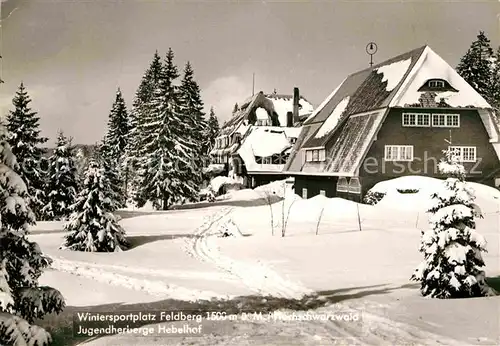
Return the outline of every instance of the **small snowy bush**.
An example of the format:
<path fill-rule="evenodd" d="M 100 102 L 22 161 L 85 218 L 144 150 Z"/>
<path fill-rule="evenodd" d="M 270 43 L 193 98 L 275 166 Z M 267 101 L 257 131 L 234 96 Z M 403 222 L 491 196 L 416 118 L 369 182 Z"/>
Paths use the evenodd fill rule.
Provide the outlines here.
<path fill-rule="evenodd" d="M 376 204 L 382 200 L 386 194 L 381 192 L 369 191 L 366 194 L 363 199 L 363 203 L 371 205 L 375 205 Z"/>
<path fill-rule="evenodd" d="M 419 192 L 419 189 L 397 189 L 398 193 L 403 194 L 414 194 Z"/>
<path fill-rule="evenodd" d="M 432 214 L 429 221 L 431 228 L 423 233 L 419 250 L 424 254 L 424 260 L 415 271 L 410 279 L 421 282 L 421 295 L 439 298 L 454 298 L 473 297 L 485 295 L 484 287 L 479 283 L 477 278 L 484 274 L 483 269 L 484 263 L 481 253 L 486 251 L 486 239 L 475 230 L 475 217 L 482 217 L 480 209 L 474 203 L 474 191 L 465 183 L 465 170 L 451 151 L 445 151 L 445 158 L 439 163 L 439 171 L 448 176 L 441 189 L 431 195 L 431 204 L 427 212 Z"/>
<path fill-rule="evenodd" d="M 95 162 L 91 162 L 87 171 L 83 188 L 78 197 L 76 202 L 72 207 L 72 214 L 69 221 L 65 224 L 64 228 L 68 233 L 65 237 L 65 241 L 62 247 L 77 251 L 102 252 L 122 251 L 128 247 L 128 243 L 125 237 L 125 233 L 113 213 L 117 208 L 112 198 L 111 186 L 106 174 L 102 168 Z"/>

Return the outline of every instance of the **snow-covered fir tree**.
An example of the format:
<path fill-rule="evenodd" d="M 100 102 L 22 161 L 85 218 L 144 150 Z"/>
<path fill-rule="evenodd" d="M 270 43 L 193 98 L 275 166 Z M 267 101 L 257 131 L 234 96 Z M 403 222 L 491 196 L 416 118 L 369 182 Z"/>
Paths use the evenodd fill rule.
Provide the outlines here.
<path fill-rule="evenodd" d="M 110 156 L 118 161 L 122 160 L 125 154 L 127 147 L 130 127 L 128 114 L 125 102 L 120 88 L 118 88 L 112 108 L 109 115 L 108 126 L 106 136 L 106 140 Z"/>
<path fill-rule="evenodd" d="M 129 167 L 129 174 L 127 190 L 130 200 L 139 206 L 146 202 L 140 197 L 140 187 L 142 184 L 142 178 L 140 174 L 142 162 L 144 161 L 142 157 L 143 151 L 142 146 L 145 140 L 144 137 L 145 133 L 144 128 L 150 116 L 149 108 L 151 104 L 154 92 L 158 87 L 163 68 L 160 55 L 156 51 L 148 68 L 142 78 L 135 95 L 130 116 L 129 126 L 130 127 L 127 152 L 127 156 L 125 164 Z"/>
<path fill-rule="evenodd" d="M 121 251 L 127 249 L 129 245 L 122 227 L 118 224 L 118 220 L 113 213 L 117 208 L 112 198 L 111 184 L 109 182 L 104 169 L 97 161 L 91 161 L 87 170 L 83 187 L 75 203 L 72 207 L 72 214 L 69 221 L 65 224 L 64 229 L 67 233 L 62 247 L 65 248 L 78 251 L 97 252 L 108 252 Z"/>
<path fill-rule="evenodd" d="M 483 274 L 484 263 L 481 253 L 486 251 L 486 241 L 475 229 L 475 218 L 482 216 L 478 206 L 474 204 L 474 192 L 467 184 L 465 180 L 465 169 L 459 162 L 457 157 L 453 151 L 447 150 L 444 158 L 439 164 L 439 171 L 449 177 L 443 183 L 442 189 L 432 194 L 431 206 L 428 211 L 431 215 L 429 220 L 431 228 L 423 233 L 419 250 L 424 254 L 424 260 L 417 268 L 412 276 L 412 280 L 421 282 L 421 295 L 439 298 L 459 298 L 480 296 L 484 294 L 484 290 L 477 278 Z"/>
<path fill-rule="evenodd" d="M 492 85 L 493 81 L 491 72 L 492 68 L 492 58 L 494 54 L 490 44 L 490 40 L 486 37 L 485 33 L 481 31 L 466 53 L 461 59 L 456 69 L 457 72 L 482 96 L 491 104 L 494 105 L 494 97 L 492 94 Z"/>
<path fill-rule="evenodd" d="M 173 51 L 169 50 L 162 71 L 161 78 L 150 102 L 148 107 L 149 111 L 142 126 L 141 165 L 139 172 L 140 180 L 138 199 L 139 206 L 149 200 L 157 208 L 167 209 L 173 204 L 181 201 L 185 198 L 191 198 L 196 195 L 198 187 L 197 182 L 193 177 L 199 176 L 200 172 L 192 163 L 195 153 L 193 144 L 187 134 L 189 130 L 181 112 L 179 93 L 175 84 L 175 79 L 179 77 L 176 66 L 173 61 Z"/>
<path fill-rule="evenodd" d="M 500 115 L 500 45 L 495 53 L 494 57 L 491 60 L 491 79 L 492 77 L 491 90 L 492 106 L 496 108 L 497 116 L 498 118 Z"/>
<path fill-rule="evenodd" d="M 142 126 L 149 111 L 149 107 L 153 94 L 159 83 L 163 68 L 161 58 L 157 50 L 154 54 L 151 62 L 144 74 L 135 95 L 132 106 L 132 110 L 130 113 L 129 121 L 128 156 L 138 159 L 142 142 Z"/>
<path fill-rule="evenodd" d="M 78 187 L 76 167 L 76 159 L 74 151 L 71 144 L 71 140 L 64 136 L 62 130 L 58 136 L 55 150 L 49 161 L 50 165 L 49 176 L 46 186 L 46 205 L 42 209 L 43 219 L 48 220 L 65 220 L 70 216 L 71 212 L 70 207 L 75 203 Z"/>
<path fill-rule="evenodd" d="M 43 270 L 51 264 L 51 260 L 43 255 L 38 244 L 27 239 L 28 227 L 35 223 L 35 218 L 27 202 L 28 193 L 26 184 L 18 173 L 20 168 L 7 140 L 8 134 L 4 126 L 0 126 L 0 189 L 2 193 L 0 200 L 0 339 L 0 345 L 48 345 L 51 341 L 50 335 L 43 329 L 30 323 L 50 313 L 59 313 L 65 306 L 64 299 L 58 290 L 45 286 L 39 286 L 38 280 Z"/>
<path fill-rule="evenodd" d="M 23 83 L 21 83 L 13 99 L 14 110 L 10 111 L 7 117 L 7 128 L 9 132 L 9 142 L 20 166 L 19 173 L 28 186 L 29 204 L 37 218 L 42 217 L 41 209 L 45 206 L 44 183 L 46 176 L 40 166 L 43 150 L 40 145 L 46 142 L 47 138 L 41 137 L 39 127 L 39 117 L 36 112 L 31 110 L 30 106 L 31 100 Z"/>
<path fill-rule="evenodd" d="M 191 161 L 193 166 L 192 172 L 196 173 L 189 178 L 197 185 L 201 184 L 202 177 L 202 172 L 205 162 L 208 162 L 207 150 L 208 152 L 207 134 L 206 130 L 208 126 L 203 109 L 204 105 L 201 98 L 201 94 L 199 86 L 194 77 L 194 71 L 190 63 L 191 62 L 187 62 L 184 69 L 183 78 L 179 90 L 181 108 L 180 110 L 183 117 L 183 122 L 187 129 L 185 133 L 187 138 L 187 142 L 191 142 L 192 150 L 194 154 Z M 169 62 L 169 56 L 172 54 L 170 49 L 167 58 L 167 66 Z M 194 195 L 185 197 L 194 198 Z"/>
<path fill-rule="evenodd" d="M 220 126 L 213 107 L 211 107 L 210 110 L 207 127 L 207 131 L 205 135 L 207 146 L 205 154 L 209 154 L 207 153 L 214 147 L 216 139 L 220 130 Z"/>
<path fill-rule="evenodd" d="M 126 203 L 127 201 L 125 180 L 124 176 L 120 169 L 121 167 L 114 156 L 115 151 L 109 146 L 106 136 L 97 146 L 93 155 L 93 160 L 99 163 L 110 185 L 110 194 L 109 196 L 116 207 L 118 209 L 126 207 Z"/>
<path fill-rule="evenodd" d="M 107 132 L 105 137 L 105 141 L 106 159 L 105 163 L 109 166 L 109 170 L 117 173 L 116 182 L 121 182 L 120 193 L 124 194 L 120 200 L 126 201 L 127 197 L 127 188 L 129 176 L 129 172 L 128 161 L 126 160 L 130 127 L 129 122 L 130 121 L 124 99 L 119 88 L 116 93 L 116 97 L 109 115 L 108 126 Z M 121 202 L 121 206 L 125 206 L 125 202 Z M 116 180 L 114 178 L 110 177 L 110 181 Z"/>

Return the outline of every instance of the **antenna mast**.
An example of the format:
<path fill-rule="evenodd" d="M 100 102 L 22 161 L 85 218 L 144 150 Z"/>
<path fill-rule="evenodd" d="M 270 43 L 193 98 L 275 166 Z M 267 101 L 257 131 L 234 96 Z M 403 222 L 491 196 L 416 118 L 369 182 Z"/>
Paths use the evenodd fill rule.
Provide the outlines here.
<path fill-rule="evenodd" d="M 255 86 L 255 73 L 253 73 L 252 82 L 252 96 L 254 96 Z"/>

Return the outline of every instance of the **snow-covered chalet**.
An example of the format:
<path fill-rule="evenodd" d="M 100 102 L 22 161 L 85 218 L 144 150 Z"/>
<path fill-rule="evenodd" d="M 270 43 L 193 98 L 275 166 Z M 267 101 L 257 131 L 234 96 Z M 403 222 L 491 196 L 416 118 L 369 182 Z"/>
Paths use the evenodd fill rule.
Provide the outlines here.
<path fill-rule="evenodd" d="M 359 201 L 376 182 L 407 175 L 421 175 L 442 178 L 437 169 L 437 164 L 443 155 L 442 151 L 448 148 L 453 149 L 461 159 L 467 172 L 467 179 L 492 186 L 499 185 L 500 138 L 492 107 L 445 61 L 428 46 L 424 46 L 348 76 L 322 103 L 305 122 L 284 171 L 295 178 L 295 192 L 305 198 L 321 194 L 331 197 L 342 197 Z"/>
<path fill-rule="evenodd" d="M 254 187 L 284 178 L 282 171 L 288 159 L 291 149 L 301 130 L 301 124 L 312 114 L 313 106 L 305 98 L 300 96 L 298 88 L 294 88 L 294 96 L 275 93 L 265 95 L 262 91 L 247 99 L 222 126 L 214 147 L 210 152 L 211 163 L 207 170 L 213 175 L 227 176 L 246 187 Z"/>

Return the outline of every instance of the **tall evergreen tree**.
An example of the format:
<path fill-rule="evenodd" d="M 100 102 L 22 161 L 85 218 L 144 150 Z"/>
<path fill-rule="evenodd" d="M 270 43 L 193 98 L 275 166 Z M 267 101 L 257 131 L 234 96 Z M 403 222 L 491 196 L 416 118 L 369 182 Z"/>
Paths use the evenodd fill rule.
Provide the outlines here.
<path fill-rule="evenodd" d="M 156 51 L 148 68 L 143 76 L 134 98 L 129 124 L 130 126 L 126 164 L 129 168 L 129 181 L 127 189 L 132 200 L 137 204 L 141 205 L 145 202 L 140 196 L 140 187 L 142 184 L 141 167 L 145 159 L 141 156 L 143 153 L 143 143 L 147 140 L 144 138 L 147 134 L 145 127 L 150 117 L 150 108 L 155 91 L 158 87 L 160 78 L 163 72 L 163 68 L 160 55 Z"/>
<path fill-rule="evenodd" d="M 103 173 L 106 177 L 110 185 L 110 191 L 109 196 L 115 209 L 118 209 L 126 207 L 127 197 L 125 191 L 125 182 L 123 174 L 120 171 L 120 166 L 118 166 L 115 158 L 113 155 L 116 153 L 108 143 L 106 136 L 97 146 L 92 159 L 98 163 L 103 170 Z"/>
<path fill-rule="evenodd" d="M 109 115 L 108 126 L 106 137 L 106 141 L 108 146 L 109 154 L 111 157 L 119 162 L 123 159 L 127 147 L 129 131 L 130 129 L 128 113 L 120 88 L 118 88 L 112 108 Z"/>
<path fill-rule="evenodd" d="M 119 224 L 113 213 L 116 209 L 116 205 L 113 202 L 111 187 L 104 168 L 93 160 L 89 165 L 87 170 L 83 188 L 80 192 L 76 202 L 72 207 L 73 212 L 69 221 L 65 224 L 64 229 L 68 232 L 62 247 L 77 251 L 98 252 L 106 252 L 121 251 L 127 249 L 129 245 L 125 237 L 125 233 L 123 229 Z"/>
<path fill-rule="evenodd" d="M 120 89 L 118 88 L 112 108 L 109 115 L 108 126 L 107 132 L 105 138 L 106 145 L 105 150 L 107 151 L 106 156 L 106 163 L 110 166 L 109 169 L 114 172 L 116 171 L 123 185 L 119 190 L 124 194 L 122 199 L 126 200 L 129 171 L 128 162 L 126 159 L 128 147 L 128 142 L 130 127 L 128 114 L 124 100 Z"/>
<path fill-rule="evenodd" d="M 208 148 L 207 147 L 206 129 L 208 125 L 205 119 L 205 115 L 203 111 L 204 106 L 202 101 L 200 88 L 194 78 L 194 72 L 191 65 L 188 61 L 185 67 L 182 81 L 179 89 L 181 108 L 181 112 L 183 116 L 184 123 L 187 127 L 186 133 L 188 142 L 191 143 L 194 154 L 192 160 L 193 170 L 196 174 L 191 177 L 195 184 L 199 185 L 201 182 L 203 165 Z"/>
<path fill-rule="evenodd" d="M 141 145 L 143 161 L 139 173 L 141 178 L 140 191 L 137 195 L 139 206 L 146 201 L 150 200 L 156 208 L 166 209 L 171 205 L 185 198 L 190 198 L 196 194 L 197 186 L 193 177 L 200 174 L 194 167 L 192 161 L 195 154 L 194 146 L 187 134 L 188 126 L 181 112 L 182 108 L 180 96 L 175 84 L 175 79 L 179 77 L 176 66 L 173 61 L 174 55 L 170 48 L 162 72 L 162 77 L 156 88 L 148 107 L 149 111 L 142 132 L 144 134 Z"/>
<path fill-rule="evenodd" d="M 9 144 L 11 145 L 13 153 L 16 157 L 21 169 L 19 173 L 28 186 L 28 202 L 34 213 L 36 218 L 42 217 L 41 209 L 45 206 L 44 185 L 45 177 L 40 166 L 43 150 L 40 145 L 45 143 L 48 139 L 40 135 L 39 124 L 40 119 L 36 112 L 31 110 L 30 106 L 31 100 L 23 83 L 21 83 L 12 102 L 14 106 L 14 110 L 9 112 L 7 119 L 7 129 L 9 132 Z"/>
<path fill-rule="evenodd" d="M 491 88 L 492 106 L 496 108 L 497 116 L 500 116 L 500 45 L 495 53 L 494 57 L 491 61 L 491 73 L 492 83 Z"/>
<path fill-rule="evenodd" d="M 475 197 L 473 191 L 465 182 L 465 170 L 452 151 L 448 150 L 445 154 L 445 158 L 439 165 L 440 172 L 448 176 L 447 180 L 443 182 L 443 189 L 432 194 L 432 204 L 429 210 L 431 214 L 430 221 L 431 229 L 422 234 L 420 250 L 424 255 L 424 260 L 412 276 L 413 280 L 421 282 L 421 295 L 439 298 L 460 298 L 484 295 L 484 291 L 477 279 L 481 276 L 484 263 L 481 253 L 486 251 L 486 241 L 475 229 L 475 217 L 481 216 L 480 210 L 473 202 Z"/>
<path fill-rule="evenodd" d="M 76 167 L 76 159 L 74 151 L 71 145 L 71 141 L 60 132 L 57 139 L 56 147 L 53 154 L 49 159 L 50 165 L 50 175 L 47 184 L 46 194 L 47 198 L 47 203 L 42 210 L 44 220 L 65 220 L 70 216 L 71 212 L 70 208 L 75 202 L 77 194 L 78 186 Z"/>
<path fill-rule="evenodd" d="M 0 126 L 0 189 L 3 193 L 0 202 L 0 345 L 48 345 L 51 341 L 50 335 L 43 329 L 31 324 L 34 320 L 54 312 L 59 313 L 65 307 L 64 299 L 58 290 L 45 286 L 39 286 L 38 280 L 43 270 L 51 264 L 51 259 L 43 255 L 38 244 L 28 240 L 28 226 L 35 224 L 35 218 L 27 202 L 28 192 L 26 184 L 18 173 L 20 168 L 7 140 L 7 132 L 4 126 Z"/>
<path fill-rule="evenodd" d="M 492 105 L 495 97 L 492 94 L 492 80 L 491 75 L 493 51 L 490 45 L 490 41 L 486 36 L 484 32 L 480 31 L 475 41 L 471 45 L 466 54 L 462 58 L 456 69 L 457 72 L 481 95 Z"/>
<path fill-rule="evenodd" d="M 232 114 L 234 115 L 239 109 L 239 107 L 238 103 L 235 103 L 235 104 L 233 108 Z"/>
<path fill-rule="evenodd" d="M 211 107 L 210 110 L 208 121 L 206 136 L 206 148 L 205 152 L 207 155 L 209 151 L 214 147 L 216 139 L 220 130 L 219 123 L 217 118 L 213 107 Z"/>

